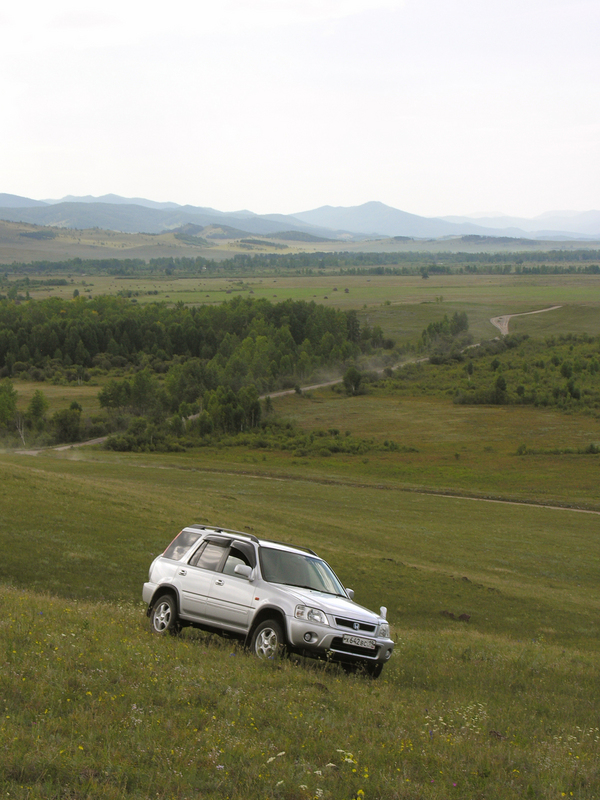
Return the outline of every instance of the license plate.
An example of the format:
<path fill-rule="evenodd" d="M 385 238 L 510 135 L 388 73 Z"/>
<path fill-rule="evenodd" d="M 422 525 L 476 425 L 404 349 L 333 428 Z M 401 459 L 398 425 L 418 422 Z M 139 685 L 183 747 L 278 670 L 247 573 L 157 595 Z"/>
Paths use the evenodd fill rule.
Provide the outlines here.
<path fill-rule="evenodd" d="M 376 646 L 371 640 L 351 635 L 343 635 L 343 642 L 347 644 L 368 649 L 374 650 Z"/>

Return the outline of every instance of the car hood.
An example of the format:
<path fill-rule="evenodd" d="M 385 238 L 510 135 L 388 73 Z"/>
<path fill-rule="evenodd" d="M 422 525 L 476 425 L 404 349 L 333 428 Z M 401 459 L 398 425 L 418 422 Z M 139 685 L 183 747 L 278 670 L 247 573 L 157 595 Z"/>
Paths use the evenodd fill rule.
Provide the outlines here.
<path fill-rule="evenodd" d="M 313 607 L 317 607 L 329 614 L 342 616 L 367 622 L 376 623 L 380 618 L 378 614 L 364 607 L 345 597 L 337 596 L 318 591 L 285 585 L 284 588 L 287 594 L 295 596 L 299 602 L 305 605 Z"/>

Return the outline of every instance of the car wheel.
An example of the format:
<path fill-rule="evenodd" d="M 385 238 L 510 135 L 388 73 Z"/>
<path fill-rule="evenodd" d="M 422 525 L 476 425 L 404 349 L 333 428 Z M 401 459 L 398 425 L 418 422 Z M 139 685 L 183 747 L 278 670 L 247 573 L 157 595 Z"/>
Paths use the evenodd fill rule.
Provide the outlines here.
<path fill-rule="evenodd" d="M 174 634 L 179 631 L 179 626 L 177 614 L 177 607 L 175 598 L 170 594 L 159 597 L 153 605 L 151 615 L 151 622 L 153 631 L 159 634 L 163 634 L 167 633 Z"/>
<path fill-rule="evenodd" d="M 279 656 L 284 645 L 284 637 L 281 627 L 278 622 L 271 620 L 264 620 L 255 630 L 251 642 L 251 649 L 256 656 L 263 659 L 274 659 Z"/>

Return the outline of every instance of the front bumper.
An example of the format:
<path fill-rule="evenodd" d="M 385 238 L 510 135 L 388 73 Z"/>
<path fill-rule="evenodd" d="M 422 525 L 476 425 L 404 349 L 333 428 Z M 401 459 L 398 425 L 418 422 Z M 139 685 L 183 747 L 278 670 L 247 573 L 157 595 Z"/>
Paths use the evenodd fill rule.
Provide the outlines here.
<path fill-rule="evenodd" d="M 291 647 L 309 656 L 320 657 L 329 657 L 334 660 L 345 661 L 361 661 L 386 663 L 391 656 L 394 648 L 394 642 L 390 639 L 374 636 L 367 636 L 360 632 L 358 639 L 367 640 L 374 647 L 368 648 L 344 642 L 344 635 L 348 636 L 349 631 L 339 628 L 320 625 L 294 617 L 288 619 L 288 640 Z"/>

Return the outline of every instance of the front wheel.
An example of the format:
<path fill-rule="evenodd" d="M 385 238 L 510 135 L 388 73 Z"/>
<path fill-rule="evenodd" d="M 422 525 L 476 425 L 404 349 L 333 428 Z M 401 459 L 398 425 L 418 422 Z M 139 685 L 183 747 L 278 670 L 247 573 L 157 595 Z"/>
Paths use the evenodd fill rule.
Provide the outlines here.
<path fill-rule="evenodd" d="M 168 633 L 173 634 L 177 633 L 179 629 L 176 600 L 171 594 L 159 597 L 153 605 L 151 615 L 151 623 L 153 631 L 159 634 L 164 634 Z"/>
<path fill-rule="evenodd" d="M 260 623 L 254 632 L 251 642 L 251 649 L 254 654 L 260 658 L 265 659 L 274 659 L 278 657 L 284 645 L 284 639 L 283 632 L 279 623 L 273 620 L 266 620 Z"/>

